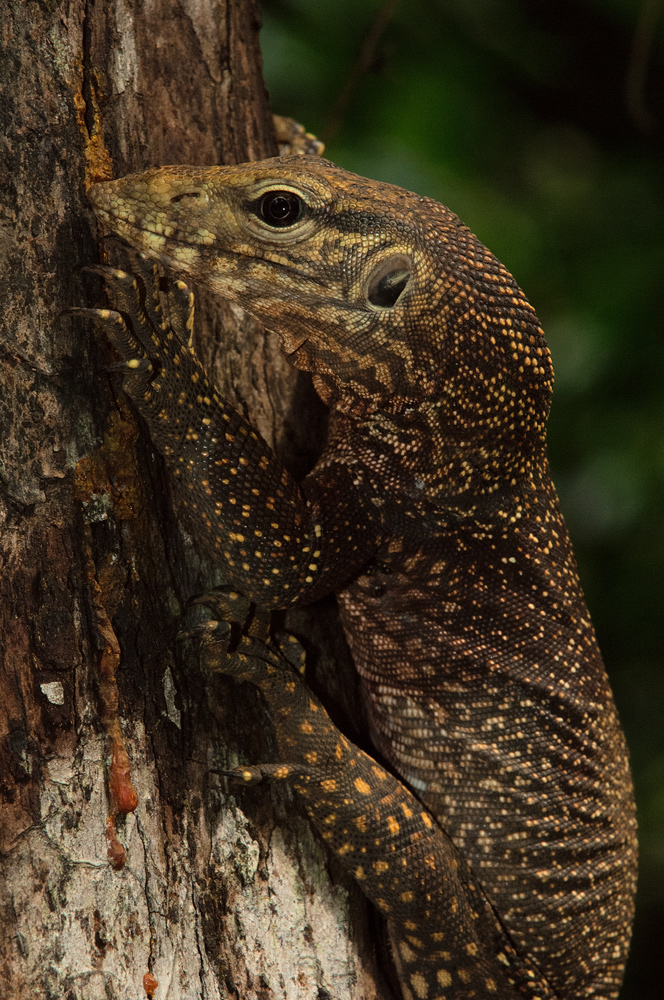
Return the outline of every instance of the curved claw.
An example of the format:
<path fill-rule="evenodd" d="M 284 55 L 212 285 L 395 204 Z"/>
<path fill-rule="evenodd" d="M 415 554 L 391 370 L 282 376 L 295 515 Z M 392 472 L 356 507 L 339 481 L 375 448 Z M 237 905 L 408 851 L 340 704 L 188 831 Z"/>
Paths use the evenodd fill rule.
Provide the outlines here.
<path fill-rule="evenodd" d="M 259 766 L 246 766 L 233 769 L 215 769 L 215 773 L 225 777 L 230 780 L 247 785 L 254 785 L 260 783 L 263 779 L 263 775 Z"/>
<path fill-rule="evenodd" d="M 169 316 L 172 326 L 178 331 L 181 338 L 191 349 L 193 345 L 193 340 L 195 305 L 194 294 L 182 279 L 169 283 L 167 296 Z"/>
<path fill-rule="evenodd" d="M 127 349 L 124 347 L 125 343 L 133 346 L 134 350 L 129 352 L 130 354 L 137 353 L 142 356 L 142 350 L 131 334 L 121 313 L 117 310 L 105 308 L 72 307 L 67 310 L 68 314 L 90 319 L 104 328 L 114 344 L 121 353 L 127 353 Z"/>
<path fill-rule="evenodd" d="M 112 266 L 100 264 L 82 265 L 81 270 L 85 272 L 95 274 L 101 277 L 105 280 L 109 279 L 123 282 L 129 279 L 131 284 L 134 280 L 132 275 L 121 269 Z"/>
<path fill-rule="evenodd" d="M 299 674 L 304 676 L 306 667 L 306 651 L 297 638 L 292 634 L 285 632 L 278 632 L 274 637 L 278 650 L 289 665 Z"/>
<path fill-rule="evenodd" d="M 122 314 L 118 310 L 74 307 L 67 311 L 71 315 L 90 319 L 102 327 L 113 345 L 124 360 L 119 363 L 109 366 L 109 370 L 120 370 L 130 377 L 124 383 L 125 390 L 131 397 L 145 391 L 153 373 L 153 366 L 143 347 L 127 324 Z"/>
<path fill-rule="evenodd" d="M 104 366 L 104 370 L 108 372 L 121 372 L 125 374 L 145 374 L 150 373 L 154 370 L 152 364 L 148 358 L 133 358 L 120 362 L 112 363 Z"/>
<path fill-rule="evenodd" d="M 249 765 L 242 766 L 232 769 L 215 769 L 215 773 L 219 774 L 231 780 L 248 786 L 257 784 L 264 781 L 269 782 L 292 781 L 294 777 L 298 777 L 302 780 L 309 780 L 305 770 L 298 766 L 293 766 L 283 763 L 267 763 L 269 764 Z"/>
<path fill-rule="evenodd" d="M 63 314 L 70 315 L 79 316 L 83 318 L 88 318 L 101 323 L 107 322 L 110 317 L 118 317 L 122 319 L 120 313 L 115 310 L 94 308 L 90 307 L 80 307 L 72 306 L 63 311 Z"/>

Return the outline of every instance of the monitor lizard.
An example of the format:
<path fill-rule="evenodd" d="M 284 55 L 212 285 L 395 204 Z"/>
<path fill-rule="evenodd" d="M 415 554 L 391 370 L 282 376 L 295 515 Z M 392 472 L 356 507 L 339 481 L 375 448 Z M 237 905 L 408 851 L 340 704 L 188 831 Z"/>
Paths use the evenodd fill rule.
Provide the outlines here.
<path fill-rule="evenodd" d="M 307 154 L 227 167 L 165 167 L 92 186 L 89 197 L 100 221 L 147 256 L 237 302 L 279 335 L 290 363 L 307 372 L 330 411 L 329 441 L 313 472 L 298 485 L 243 416 L 221 398 L 193 353 L 190 338 L 193 298 L 182 281 L 175 283 L 174 321 L 166 323 L 157 291 L 116 268 L 101 268 L 117 308 L 87 311 L 102 324 L 123 357 L 124 385 L 181 487 L 188 524 L 238 592 L 263 609 L 281 609 L 335 592 L 367 705 L 371 737 L 389 772 L 347 741 L 289 664 L 298 658 L 256 624 L 242 631 L 213 621 L 201 632 L 203 656 L 209 667 L 258 683 L 273 711 L 281 762 L 237 769 L 237 779 L 290 781 L 324 838 L 386 918 L 405 1000 L 616 998 L 621 982 L 632 922 L 636 856 L 634 807 L 626 748 L 547 463 L 545 436 L 552 386 L 552 363 L 536 314 L 510 274 L 449 209 L 429 199 L 352 173 Z M 227 617 L 228 598 L 216 606 Z"/>

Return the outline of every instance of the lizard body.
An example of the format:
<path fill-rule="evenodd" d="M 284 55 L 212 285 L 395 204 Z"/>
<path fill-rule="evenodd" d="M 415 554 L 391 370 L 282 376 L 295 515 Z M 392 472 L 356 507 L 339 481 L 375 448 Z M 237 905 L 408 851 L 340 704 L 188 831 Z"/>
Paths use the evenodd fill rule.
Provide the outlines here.
<path fill-rule="evenodd" d="M 90 197 L 99 219 L 141 251 L 240 304 L 280 336 L 292 364 L 312 373 L 316 389 L 330 408 L 330 439 L 313 473 L 298 487 L 249 424 L 219 397 L 187 344 L 166 327 L 149 293 L 143 305 L 129 276 L 114 273 L 120 313 L 103 313 L 128 366 L 125 384 L 181 485 L 192 527 L 238 590 L 264 608 L 284 608 L 334 591 L 366 699 L 372 739 L 390 766 L 418 797 L 395 781 L 385 807 L 380 791 L 395 780 L 366 757 L 343 758 L 345 775 L 360 767 L 362 793 L 348 786 L 333 807 L 330 788 L 342 780 L 334 754 L 339 738 L 319 705 L 294 728 L 311 727 L 331 770 L 307 769 L 309 749 L 288 735 L 285 686 L 260 671 L 256 679 L 274 710 L 280 751 L 290 753 L 286 772 L 324 836 L 388 918 L 405 997 L 460 999 L 464 997 L 614 998 L 621 982 L 632 917 L 636 857 L 634 811 L 626 750 L 549 471 L 544 441 L 552 383 L 551 359 L 535 313 L 509 273 L 449 210 L 426 198 L 350 174 L 322 159 L 298 156 L 222 168 L 167 167 L 92 187 Z M 419 895 L 434 887 L 415 915 L 400 915 L 404 872 L 396 873 L 391 890 L 367 886 L 365 861 L 378 866 L 430 833 L 430 848 L 406 867 Z M 419 799 L 441 826 L 385 828 L 386 816 L 420 813 Z M 366 840 L 363 823 L 383 832 Z"/>

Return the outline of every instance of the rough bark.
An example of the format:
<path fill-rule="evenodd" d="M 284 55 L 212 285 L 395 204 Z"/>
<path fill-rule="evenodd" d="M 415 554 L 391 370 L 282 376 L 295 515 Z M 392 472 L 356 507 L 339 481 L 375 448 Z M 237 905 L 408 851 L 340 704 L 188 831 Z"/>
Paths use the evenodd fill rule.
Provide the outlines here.
<path fill-rule="evenodd" d="M 250 749 L 254 760 L 270 758 L 270 723 L 254 691 L 220 682 L 213 689 L 191 663 L 183 665 L 174 636 L 187 599 L 216 578 L 179 526 L 162 464 L 106 365 L 113 355 L 91 328 L 61 313 L 102 293 L 79 267 L 115 251 L 97 246 L 95 225 L 84 197 L 86 183 L 158 164 L 237 162 L 272 154 L 274 149 L 258 46 L 258 14 L 253 0 L 119 0 L 115 4 L 62 0 L 52 4 L 0 4 L 0 186 L 0 663 L 0 998 L 128 999 L 150 996 L 149 972 L 157 979 L 156 998 L 376 997 L 363 901 L 334 868 L 286 792 L 260 788 L 234 796 L 212 768 L 238 761 L 224 747 Z M 293 414 L 311 398 L 282 360 L 277 345 L 236 308 L 199 297 L 198 345 L 204 361 L 261 432 L 296 465 L 305 447 Z M 318 633 L 327 631 L 329 608 L 318 613 Z M 117 836 L 106 820 L 117 813 Z"/>

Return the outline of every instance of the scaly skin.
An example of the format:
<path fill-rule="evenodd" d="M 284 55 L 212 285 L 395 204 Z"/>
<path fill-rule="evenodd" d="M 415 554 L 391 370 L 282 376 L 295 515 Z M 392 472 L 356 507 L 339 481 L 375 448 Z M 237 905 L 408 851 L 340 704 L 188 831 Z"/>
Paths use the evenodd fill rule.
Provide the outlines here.
<path fill-rule="evenodd" d="M 300 682 L 266 685 L 290 778 L 326 839 L 388 918 L 405 997 L 458 999 L 470 997 L 616 998 L 621 981 L 632 921 L 636 855 L 634 810 L 626 750 L 546 459 L 545 433 L 552 383 L 551 360 L 534 311 L 508 272 L 448 209 L 425 198 L 351 174 L 308 155 L 224 168 L 167 167 L 92 187 L 90 197 L 100 220 L 141 251 L 239 303 L 279 336 L 294 366 L 312 373 L 317 391 L 331 408 L 330 440 L 313 473 L 298 487 L 246 421 L 218 397 L 189 347 L 163 325 L 148 295 L 146 318 L 130 278 L 117 273 L 112 282 L 133 334 L 115 312 L 102 315 L 128 365 L 125 386 L 182 486 L 193 532 L 219 558 L 235 588 L 265 608 L 283 608 L 334 591 L 367 702 L 372 739 L 392 768 L 436 817 L 425 854 L 399 873 L 389 823 L 398 809 L 421 813 L 417 800 L 397 781 L 386 813 L 381 793 L 388 775 L 351 748 L 367 793 L 347 788 L 333 806 L 329 790 L 341 777 L 331 762 L 340 737 L 319 708 L 307 722 L 329 769 L 311 768 L 299 720 L 290 736 L 279 722 Z M 406 874 L 421 895 L 429 877 L 435 902 L 404 918 L 401 911 Z M 386 863 L 391 889 L 369 887 L 356 870 Z M 411 844 L 427 831 L 407 829 Z"/>

